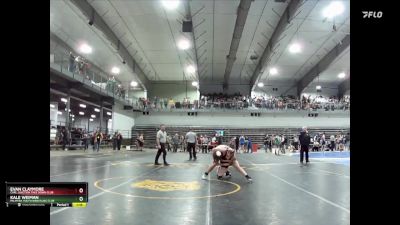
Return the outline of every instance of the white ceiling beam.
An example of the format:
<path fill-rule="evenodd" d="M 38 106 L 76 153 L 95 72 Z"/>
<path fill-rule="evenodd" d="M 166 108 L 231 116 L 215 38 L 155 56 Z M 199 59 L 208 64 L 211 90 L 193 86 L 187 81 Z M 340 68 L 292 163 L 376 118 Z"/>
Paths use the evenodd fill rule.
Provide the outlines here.
<path fill-rule="evenodd" d="M 90 4 L 87 0 L 70 0 L 88 19 L 89 24 L 95 27 L 102 32 L 113 45 L 118 47 L 117 51 L 124 61 L 133 71 L 137 75 L 138 79 L 138 83 L 142 86 L 144 90 L 148 89 L 150 85 L 149 81 L 145 74 L 133 57 L 122 43 L 120 39 L 111 29 L 97 12 Z"/>
<path fill-rule="evenodd" d="M 273 53 L 273 49 L 275 49 L 277 43 L 279 38 L 283 33 L 294 17 L 296 12 L 299 8 L 301 6 L 302 0 L 292 0 L 288 5 L 280 18 L 279 22 L 269 40 L 267 45 L 264 50 L 258 64 L 251 77 L 250 84 L 252 90 L 254 89 L 257 81 L 262 74 L 268 62 L 267 62 L 270 57 Z"/>
<path fill-rule="evenodd" d="M 226 66 L 224 74 L 224 80 L 223 89 L 227 91 L 229 84 L 229 80 L 233 66 L 239 46 L 241 38 L 247 18 L 248 12 L 249 12 L 252 1 L 253 0 L 241 0 L 237 11 L 237 16 L 233 34 L 230 47 L 229 53 L 226 58 L 227 60 Z"/>
<path fill-rule="evenodd" d="M 298 96 L 300 96 L 302 91 L 322 72 L 328 68 L 331 63 L 333 63 L 338 56 L 350 46 L 350 35 L 348 34 L 330 51 L 313 67 L 298 81 L 297 86 L 297 92 Z"/>

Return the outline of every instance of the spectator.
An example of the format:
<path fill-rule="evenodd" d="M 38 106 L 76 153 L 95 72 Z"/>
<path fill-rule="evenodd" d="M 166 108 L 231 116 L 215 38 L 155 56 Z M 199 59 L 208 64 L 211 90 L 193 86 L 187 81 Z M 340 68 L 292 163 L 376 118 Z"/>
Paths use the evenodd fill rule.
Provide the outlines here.
<path fill-rule="evenodd" d="M 202 153 L 208 153 L 208 145 L 209 141 L 207 136 L 205 135 L 203 136 L 202 145 Z"/>
<path fill-rule="evenodd" d="M 278 135 L 276 135 L 275 138 L 275 147 L 276 145 L 275 150 L 275 155 L 280 155 L 279 153 L 281 146 L 281 137 Z"/>
<path fill-rule="evenodd" d="M 248 137 L 247 148 L 247 153 L 252 153 L 252 142 L 251 137 Z"/>
<path fill-rule="evenodd" d="M 173 144 L 173 152 L 177 152 L 178 147 L 179 143 L 180 142 L 178 133 L 177 133 L 173 136 L 172 140 Z"/>
<path fill-rule="evenodd" d="M 138 150 L 143 151 L 144 141 L 143 133 L 142 135 L 141 133 L 137 139 L 137 142 Z"/>
<path fill-rule="evenodd" d="M 113 146 L 113 150 L 116 150 L 117 146 L 117 138 L 118 132 L 115 132 L 112 138 Z"/>
<path fill-rule="evenodd" d="M 268 144 L 268 139 L 269 139 L 268 135 L 265 135 L 264 140 L 263 138 L 264 149 L 267 154 Z"/>
<path fill-rule="evenodd" d="M 320 140 L 321 147 L 321 151 L 325 151 L 326 140 L 325 133 L 324 131 L 321 135 L 321 142 Z"/>
<path fill-rule="evenodd" d="M 120 132 L 119 131 L 116 138 L 117 140 L 117 146 L 118 152 L 120 150 L 122 142 L 123 137 L 122 136 Z"/>
<path fill-rule="evenodd" d="M 167 135 L 166 145 L 167 149 L 167 151 L 171 151 L 172 139 L 170 135 Z"/>
<path fill-rule="evenodd" d="M 350 133 L 347 133 L 345 137 L 345 145 L 348 151 L 350 151 Z"/>
<path fill-rule="evenodd" d="M 239 139 L 240 148 L 240 152 L 244 153 L 245 138 L 242 134 Z"/>
<path fill-rule="evenodd" d="M 175 108 L 175 103 L 173 99 L 171 97 L 168 101 L 168 108 L 170 109 Z"/>
<path fill-rule="evenodd" d="M 295 135 L 293 138 L 293 144 L 294 150 L 298 150 L 299 142 L 298 137 Z"/>
<path fill-rule="evenodd" d="M 287 146 L 287 139 L 282 133 L 281 138 L 281 150 L 283 154 L 285 154 L 285 150 Z"/>
<path fill-rule="evenodd" d="M 68 131 L 64 128 L 62 128 L 61 136 L 63 145 L 63 150 L 67 151 L 66 144 L 67 146 L 68 140 Z"/>
<path fill-rule="evenodd" d="M 103 139 L 103 134 L 98 130 L 97 130 L 94 136 L 95 136 L 94 142 L 95 146 L 95 149 L 93 149 L 98 151 L 96 152 L 99 152 L 100 146 Z"/>
<path fill-rule="evenodd" d="M 75 62 L 76 58 L 72 53 L 71 51 L 69 54 L 69 66 L 68 68 L 69 72 L 74 73 L 75 71 Z"/>
<path fill-rule="evenodd" d="M 235 152 L 238 152 L 239 146 L 239 138 L 241 137 L 237 136 L 235 138 Z"/>
<path fill-rule="evenodd" d="M 335 148 L 335 136 L 332 134 L 330 137 L 330 146 L 329 147 L 332 152 Z"/>
<path fill-rule="evenodd" d="M 185 139 L 183 135 L 182 134 L 180 140 L 181 140 L 180 144 L 181 142 L 181 148 L 182 150 L 181 151 L 185 152 L 186 150 L 187 145 L 185 144 L 187 144 Z"/>
<path fill-rule="evenodd" d="M 83 133 L 83 139 L 84 151 L 88 149 L 89 143 L 90 139 L 89 141 L 90 138 L 86 131 Z"/>

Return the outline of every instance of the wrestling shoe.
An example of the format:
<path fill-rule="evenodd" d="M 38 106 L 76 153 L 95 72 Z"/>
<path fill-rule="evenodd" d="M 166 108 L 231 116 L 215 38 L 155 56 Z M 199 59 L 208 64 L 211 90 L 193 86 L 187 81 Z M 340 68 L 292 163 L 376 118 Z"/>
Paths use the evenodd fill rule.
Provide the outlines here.
<path fill-rule="evenodd" d="M 252 183 L 252 178 L 248 175 L 245 176 L 248 182 L 248 183 Z"/>

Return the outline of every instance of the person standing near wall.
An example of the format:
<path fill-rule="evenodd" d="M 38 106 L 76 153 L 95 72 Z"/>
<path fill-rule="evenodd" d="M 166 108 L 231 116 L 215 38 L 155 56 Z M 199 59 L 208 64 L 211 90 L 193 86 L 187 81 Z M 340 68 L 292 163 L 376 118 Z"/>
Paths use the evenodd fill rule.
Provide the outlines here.
<path fill-rule="evenodd" d="M 94 138 L 95 146 L 95 151 L 96 149 L 98 153 L 99 152 L 100 146 L 103 139 L 103 134 L 98 130 L 95 134 L 95 140 Z"/>
<path fill-rule="evenodd" d="M 237 154 L 239 147 L 239 136 L 236 136 L 235 139 L 235 151 Z"/>
<path fill-rule="evenodd" d="M 115 132 L 112 138 L 113 144 L 113 150 L 116 150 L 117 146 L 117 138 L 118 132 Z"/>
<path fill-rule="evenodd" d="M 330 137 L 330 150 L 333 151 L 335 147 L 335 136 L 332 134 Z"/>
<path fill-rule="evenodd" d="M 321 144 L 320 142 L 321 146 L 321 151 L 325 151 L 326 140 L 325 133 L 324 131 L 321 135 Z"/>
<path fill-rule="evenodd" d="M 265 135 L 263 142 L 264 146 L 264 149 L 267 154 L 268 151 L 268 138 L 269 140 L 268 135 Z"/>
<path fill-rule="evenodd" d="M 242 134 L 239 139 L 240 146 L 240 150 L 239 153 L 242 152 L 243 153 L 244 152 L 245 138 Z"/>
<path fill-rule="evenodd" d="M 84 151 L 88 149 L 89 141 L 89 137 L 87 132 L 85 131 L 83 134 L 83 141 L 84 147 Z"/>
<path fill-rule="evenodd" d="M 170 135 L 167 135 L 167 140 L 166 144 L 167 148 L 167 151 L 171 151 L 172 139 Z"/>
<path fill-rule="evenodd" d="M 298 141 L 298 137 L 295 135 L 293 138 L 293 142 L 294 150 L 298 150 L 298 145 L 299 145 Z"/>
<path fill-rule="evenodd" d="M 196 154 L 196 148 L 195 150 L 197 138 L 196 132 L 195 134 L 190 128 L 189 131 L 186 135 L 185 138 L 187 142 L 187 147 L 189 154 L 190 157 L 189 160 L 192 160 L 192 153 L 193 151 L 193 155 L 195 161 L 197 159 Z"/>
<path fill-rule="evenodd" d="M 166 157 L 167 153 L 165 149 L 166 145 L 167 138 L 167 134 L 165 130 L 165 125 L 161 124 L 160 129 L 157 133 L 156 136 L 156 142 L 158 151 L 157 152 L 155 159 L 155 165 L 161 165 L 158 161 L 159 156 L 163 153 L 163 157 L 164 165 L 169 165 L 166 160 Z"/>
<path fill-rule="evenodd" d="M 142 135 L 141 133 L 137 139 L 137 142 L 138 150 L 143 151 L 144 139 L 143 133 Z"/>
<path fill-rule="evenodd" d="M 173 137 L 172 139 L 173 145 L 173 152 L 177 152 L 178 147 L 179 143 L 179 136 L 177 132 Z"/>
<path fill-rule="evenodd" d="M 307 127 L 303 127 L 301 132 L 300 133 L 299 138 L 301 150 L 300 148 L 300 163 L 303 165 L 304 154 L 305 152 L 306 164 L 309 163 L 309 153 L 308 155 L 310 142 L 310 137 L 308 133 Z"/>
<path fill-rule="evenodd" d="M 61 135 L 63 146 L 63 150 L 67 151 L 66 144 L 67 146 L 68 141 L 68 137 L 67 130 L 64 128 L 62 128 Z"/>
<path fill-rule="evenodd" d="M 276 135 L 275 138 L 274 143 L 275 141 L 274 145 L 275 143 L 275 155 L 280 155 L 279 153 L 281 145 L 281 137 L 278 135 Z"/>
<path fill-rule="evenodd" d="M 120 150 L 122 142 L 122 140 L 123 138 L 121 133 L 119 131 L 116 137 L 117 143 L 117 149 Z"/>
<path fill-rule="evenodd" d="M 282 133 L 281 138 L 281 151 L 284 155 L 285 153 L 286 146 L 287 140 L 287 139 Z"/>

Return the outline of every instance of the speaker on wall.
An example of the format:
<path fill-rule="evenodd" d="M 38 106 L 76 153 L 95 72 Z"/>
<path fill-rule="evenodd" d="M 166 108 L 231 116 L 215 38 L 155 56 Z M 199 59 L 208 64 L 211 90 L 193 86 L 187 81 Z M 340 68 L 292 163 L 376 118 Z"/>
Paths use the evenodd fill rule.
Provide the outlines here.
<path fill-rule="evenodd" d="M 193 24 L 192 21 L 183 21 L 182 26 L 182 32 L 192 32 L 193 28 Z"/>

